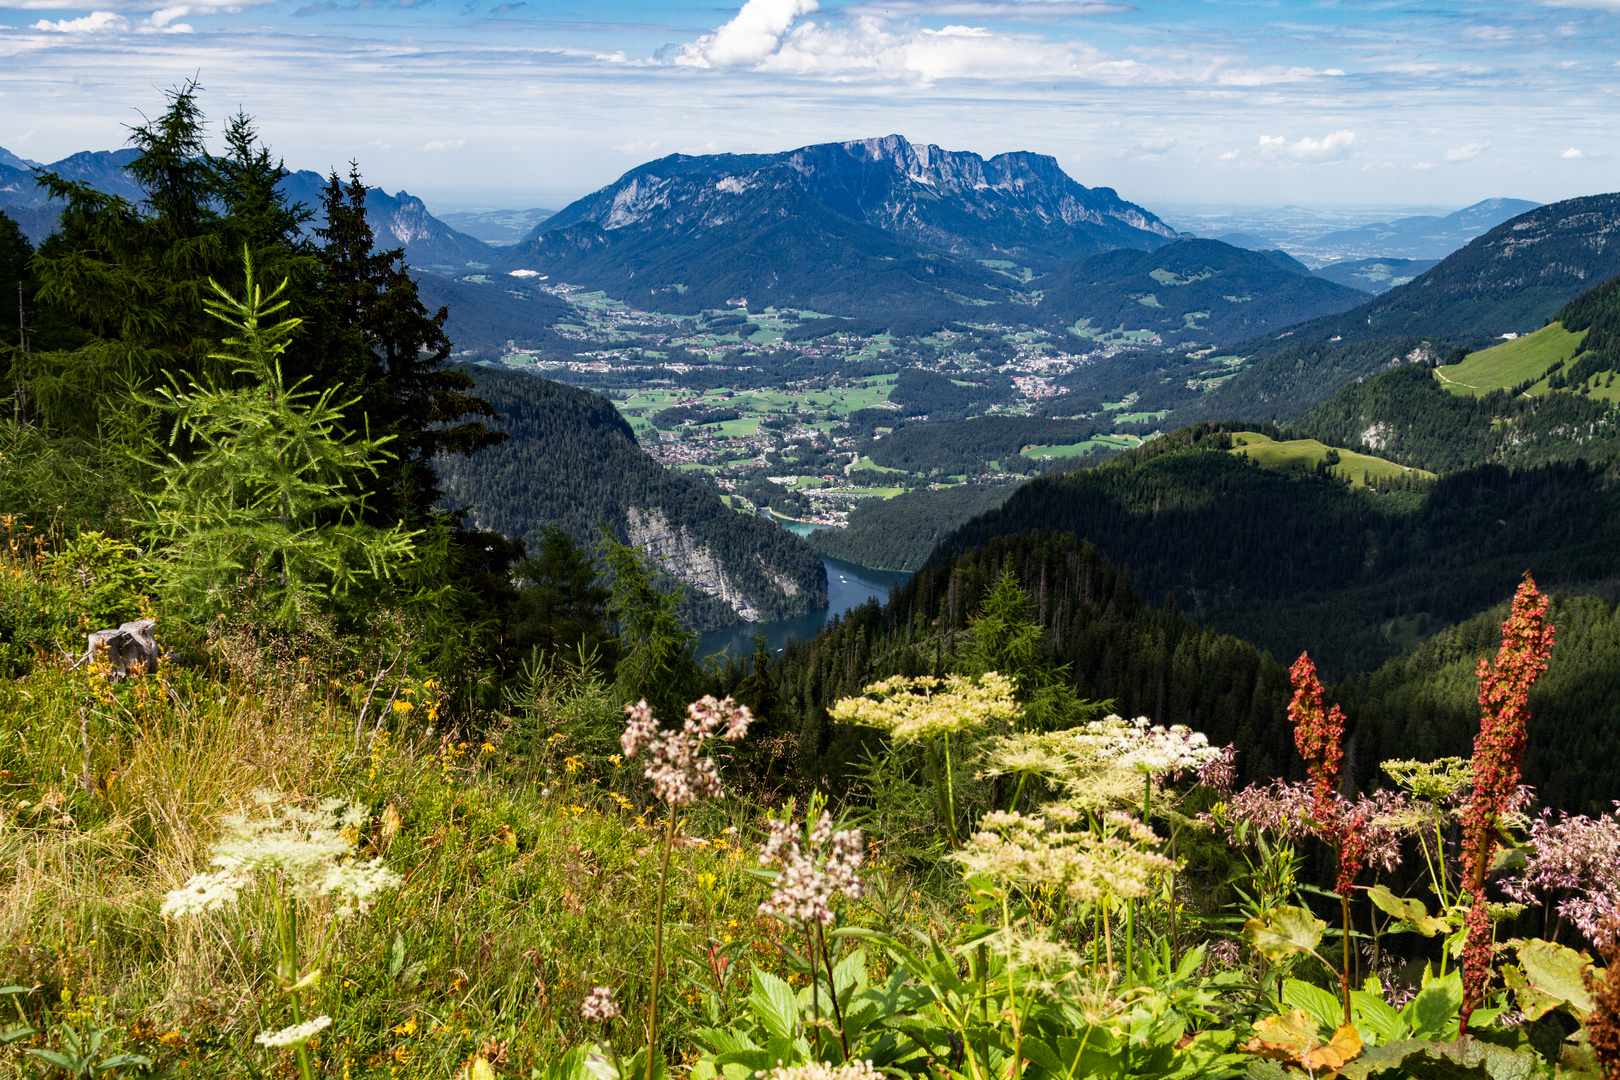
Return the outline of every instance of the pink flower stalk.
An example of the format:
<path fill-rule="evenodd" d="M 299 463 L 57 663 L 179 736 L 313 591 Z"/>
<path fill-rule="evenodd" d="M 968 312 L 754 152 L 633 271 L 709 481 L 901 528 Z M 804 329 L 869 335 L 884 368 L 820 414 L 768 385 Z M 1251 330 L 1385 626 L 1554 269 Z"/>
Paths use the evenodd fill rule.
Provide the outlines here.
<path fill-rule="evenodd" d="M 1296 746 L 1306 764 L 1313 790 L 1313 802 L 1318 823 L 1330 830 L 1335 817 L 1334 799 L 1339 786 L 1344 716 L 1338 705 L 1323 710 L 1323 689 L 1317 677 L 1315 665 L 1303 652 L 1289 671 L 1295 691 L 1289 706 L 1289 716 L 1295 727 Z"/>
<path fill-rule="evenodd" d="M 1474 793 L 1462 816 L 1463 851 L 1473 904 L 1467 920 L 1468 935 L 1464 950 L 1464 999 L 1461 1009 L 1461 1031 L 1466 1034 L 1468 1017 L 1482 999 L 1491 971 L 1491 928 L 1485 906 L 1484 879 L 1495 845 L 1494 833 L 1497 821 L 1519 796 L 1520 763 L 1525 746 L 1529 691 L 1547 666 L 1555 629 L 1544 621 L 1549 600 L 1539 593 L 1528 571 L 1513 600 L 1510 613 L 1502 627 L 1502 643 L 1493 662 L 1482 656 L 1477 665 L 1482 716 L 1473 756 Z"/>

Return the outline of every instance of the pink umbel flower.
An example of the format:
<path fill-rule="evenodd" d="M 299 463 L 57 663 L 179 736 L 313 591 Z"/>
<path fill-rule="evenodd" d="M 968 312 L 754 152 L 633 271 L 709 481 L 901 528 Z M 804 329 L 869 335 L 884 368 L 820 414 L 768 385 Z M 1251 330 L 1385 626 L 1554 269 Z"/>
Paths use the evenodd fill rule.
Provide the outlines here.
<path fill-rule="evenodd" d="M 1549 809 L 1532 822 L 1529 839 L 1531 852 L 1522 875 L 1503 882 L 1503 889 L 1511 898 L 1523 902 L 1552 904 L 1554 895 L 1563 895 L 1555 910 L 1601 951 L 1620 945 L 1620 941 L 1611 940 L 1620 919 L 1620 813 L 1596 817 L 1560 815 L 1556 820 Z"/>
<path fill-rule="evenodd" d="M 760 905 L 761 914 L 772 914 L 807 926 L 815 922 L 825 926 L 834 922 L 833 903 L 838 894 L 856 900 L 864 894 L 859 872 L 864 860 L 864 840 L 860 830 L 833 830 L 831 815 L 825 812 L 810 831 L 807 844 L 801 845 L 802 829 L 788 818 L 769 820 L 770 834 L 761 849 L 759 860 L 764 865 L 778 864 L 781 868 L 770 898 Z"/>
<path fill-rule="evenodd" d="M 1502 642 L 1494 661 L 1481 656 L 1477 668 L 1482 715 L 1473 755 L 1473 795 L 1462 816 L 1463 839 L 1462 850 L 1473 905 L 1466 922 L 1468 933 L 1464 951 L 1464 998 L 1461 1008 L 1461 1031 L 1466 1034 L 1468 1017 L 1482 998 L 1491 974 L 1492 941 L 1483 883 L 1494 848 L 1496 823 L 1519 796 L 1520 763 L 1525 746 L 1529 691 L 1547 667 L 1555 629 L 1544 620 L 1549 600 L 1539 593 L 1528 571 L 1513 598 L 1510 614 L 1502 625 Z"/>
<path fill-rule="evenodd" d="M 628 719 L 621 741 L 621 747 L 627 760 L 647 751 L 647 764 L 643 775 L 652 782 L 654 795 L 672 806 L 688 805 L 702 798 L 719 798 L 725 794 L 714 761 L 701 755 L 704 742 L 715 735 L 730 742 L 743 738 L 752 719 L 748 709 L 729 698 L 720 700 L 707 696 L 688 706 L 688 716 L 681 730 L 666 730 L 661 727 L 644 699 L 626 708 Z"/>

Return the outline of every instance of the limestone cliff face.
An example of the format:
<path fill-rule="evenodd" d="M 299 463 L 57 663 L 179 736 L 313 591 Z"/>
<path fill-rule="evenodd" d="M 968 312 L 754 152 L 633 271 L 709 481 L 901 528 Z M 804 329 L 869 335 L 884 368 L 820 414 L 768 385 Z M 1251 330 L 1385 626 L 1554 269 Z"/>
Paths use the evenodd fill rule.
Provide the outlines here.
<path fill-rule="evenodd" d="M 695 589 L 724 603 L 744 622 L 765 621 L 760 607 L 766 598 L 758 596 L 759 582 L 751 588 L 734 573 L 729 574 L 721 559 L 708 547 L 694 537 L 690 528 L 672 526 L 661 509 L 628 507 L 626 513 L 626 528 L 630 544 L 644 552 L 668 573 Z M 763 554 L 755 553 L 754 558 L 767 586 L 780 594 L 776 599 L 795 597 L 800 591 L 798 584 L 785 574 L 775 572 L 766 564 Z"/>

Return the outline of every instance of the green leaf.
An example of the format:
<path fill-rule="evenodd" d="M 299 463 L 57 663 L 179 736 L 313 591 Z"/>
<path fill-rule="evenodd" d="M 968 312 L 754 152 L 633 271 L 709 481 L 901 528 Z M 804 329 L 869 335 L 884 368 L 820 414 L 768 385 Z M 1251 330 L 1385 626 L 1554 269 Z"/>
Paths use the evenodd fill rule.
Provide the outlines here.
<path fill-rule="evenodd" d="M 1267 918 L 1250 919 L 1244 923 L 1244 937 L 1269 960 L 1274 962 L 1302 952 L 1314 952 L 1326 928 L 1326 923 L 1304 909 L 1290 906 L 1282 906 L 1271 911 Z"/>
<path fill-rule="evenodd" d="M 1415 1037 L 1430 1038 L 1443 1034 L 1456 1019 L 1463 997 L 1460 973 L 1454 969 L 1442 977 L 1432 979 L 1402 1011 L 1402 1015 Z"/>
<path fill-rule="evenodd" d="M 838 963 L 834 969 L 833 978 L 835 986 L 840 993 L 853 987 L 857 993 L 864 991 L 868 985 L 866 958 L 863 949 L 856 949 Z"/>
<path fill-rule="evenodd" d="M 1429 916 L 1425 905 L 1418 899 L 1397 897 L 1385 886 L 1377 885 L 1367 889 L 1368 898 L 1382 911 L 1399 921 L 1390 928 L 1392 932 L 1413 931 L 1429 937 L 1448 931 L 1450 925 L 1445 919 Z"/>
<path fill-rule="evenodd" d="M 83 1058 L 73 1057 L 54 1051 L 38 1049 L 26 1049 L 25 1053 L 63 1069 L 76 1076 L 83 1074 L 90 1063 Z"/>
<path fill-rule="evenodd" d="M 1283 1006 L 1303 1010 L 1321 1026 L 1330 1029 L 1336 1028 L 1342 1018 L 1341 1002 L 1333 995 L 1315 986 L 1294 978 L 1285 980 L 1282 996 Z"/>
<path fill-rule="evenodd" d="M 1581 978 L 1583 971 L 1591 965 L 1588 958 L 1564 946 L 1539 939 L 1533 939 L 1518 948 L 1518 959 L 1526 979 L 1531 987 L 1546 995 L 1568 1003 L 1581 1014 L 1589 1013 L 1595 1005 Z"/>
<path fill-rule="evenodd" d="M 797 996 L 789 984 L 775 975 L 755 967 L 752 971 L 753 990 L 750 996 L 750 1007 L 763 1026 L 776 1038 L 792 1040 L 796 1033 L 798 1017 Z"/>
<path fill-rule="evenodd" d="M 1371 1044 L 1385 1044 L 1398 1041 L 1407 1031 L 1399 1013 L 1385 1001 L 1381 994 L 1365 991 L 1352 991 L 1352 1018 L 1363 1035 L 1364 1042 Z"/>
<path fill-rule="evenodd" d="M 116 1069 L 131 1065 L 138 1066 L 142 1068 L 150 1068 L 153 1064 L 153 1059 L 143 1055 L 123 1053 L 105 1059 L 99 1063 L 98 1069 L 104 1071 Z"/>
<path fill-rule="evenodd" d="M 396 932 L 392 940 L 389 951 L 388 975 L 390 979 L 397 978 L 404 967 L 406 956 L 405 943 L 401 932 Z"/>

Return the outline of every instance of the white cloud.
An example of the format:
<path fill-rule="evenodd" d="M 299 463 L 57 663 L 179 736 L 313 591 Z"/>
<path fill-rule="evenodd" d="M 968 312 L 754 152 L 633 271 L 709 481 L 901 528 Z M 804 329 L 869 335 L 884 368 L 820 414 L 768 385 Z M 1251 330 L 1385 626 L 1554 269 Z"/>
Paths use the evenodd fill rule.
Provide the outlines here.
<path fill-rule="evenodd" d="M 1222 161 L 1228 161 L 1236 159 L 1242 151 L 1234 149 L 1218 155 L 1217 160 Z"/>
<path fill-rule="evenodd" d="M 892 17 L 899 16 L 946 17 L 963 15 L 1026 20 L 1056 19 L 1119 13 L 1132 10 L 1132 4 L 1110 0 L 869 0 L 842 9 L 847 12 L 866 12 Z"/>
<path fill-rule="evenodd" d="M 1276 159 L 1284 155 L 1303 162 L 1328 162 L 1340 160 L 1348 156 L 1356 138 L 1356 132 L 1344 129 L 1332 132 L 1320 139 L 1305 137 L 1290 144 L 1285 136 L 1259 136 L 1257 150 L 1260 156 L 1267 159 Z"/>
<path fill-rule="evenodd" d="M 978 25 L 950 24 L 939 30 L 893 21 L 899 10 L 891 2 L 845 6 L 821 22 L 801 18 L 819 9 L 818 0 L 748 0 L 729 23 L 693 42 L 660 50 L 659 59 L 685 67 L 738 69 L 846 81 L 863 76 L 926 84 L 945 79 L 989 79 L 1016 82 L 1038 79 L 1084 80 L 1112 85 L 1214 84 L 1225 87 L 1255 88 L 1309 82 L 1325 75 L 1312 67 L 1252 66 L 1241 57 L 1197 57 L 1184 53 L 1148 59 L 1112 58 L 1091 43 L 1030 34 L 1006 34 Z M 1063 6 L 1053 0 L 1024 0 L 1020 3 L 989 6 L 1048 10 Z M 939 16 L 957 11 L 955 4 L 929 4 L 925 14 Z"/>
<path fill-rule="evenodd" d="M 1433 163 L 1426 161 L 1419 161 L 1411 166 L 1411 170 L 1420 171 L 1428 170 L 1433 168 Z"/>
<path fill-rule="evenodd" d="M 455 140 L 436 140 L 425 143 L 422 150 L 431 152 L 448 151 L 460 149 L 466 145 L 466 140 L 462 139 Z"/>
<path fill-rule="evenodd" d="M 1577 148 L 1572 146 L 1564 151 L 1559 157 L 1570 160 L 1581 159 L 1585 157 L 1582 151 Z"/>
<path fill-rule="evenodd" d="M 659 146 L 659 140 L 648 141 L 635 140 L 622 144 L 615 145 L 610 148 L 626 154 L 637 155 L 651 152 Z"/>
<path fill-rule="evenodd" d="M 706 35 L 682 48 L 675 58 L 675 64 L 705 68 L 747 67 L 760 63 L 777 51 L 783 36 L 799 17 L 819 10 L 818 0 L 747 0 L 736 16 L 712 34 Z"/>
<path fill-rule="evenodd" d="M 1462 162 L 1474 160 L 1491 147 L 1489 142 L 1471 143 L 1464 146 L 1447 150 L 1444 155 L 1445 160 L 1451 162 Z"/>
<path fill-rule="evenodd" d="M 128 20 L 122 16 L 110 11 L 98 11 L 77 19 L 64 19 L 54 22 L 42 19 L 32 25 L 32 29 L 49 32 L 69 34 L 85 34 L 128 29 Z"/>

